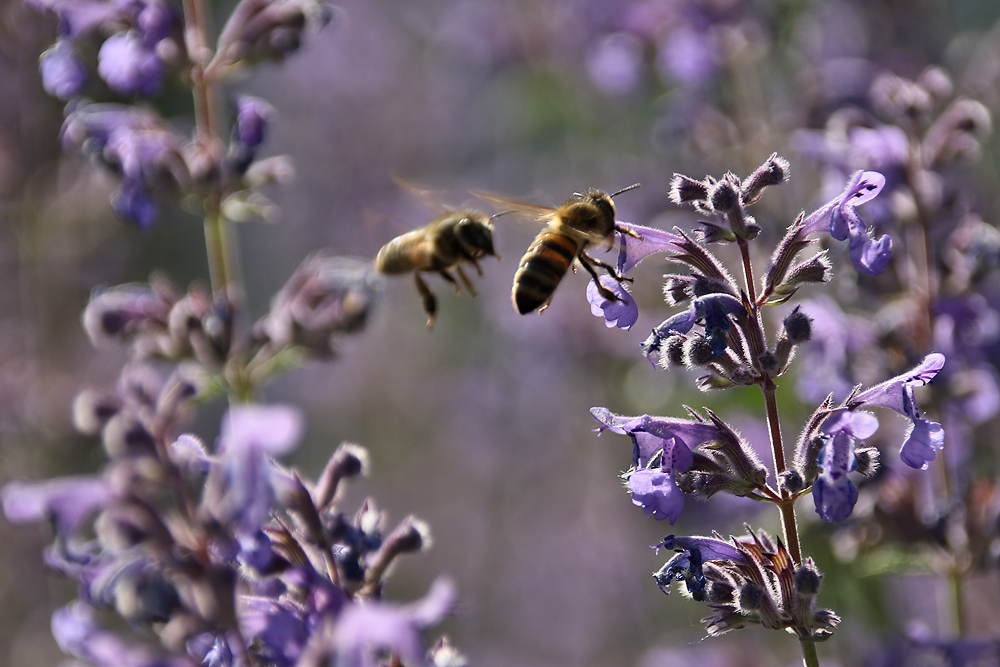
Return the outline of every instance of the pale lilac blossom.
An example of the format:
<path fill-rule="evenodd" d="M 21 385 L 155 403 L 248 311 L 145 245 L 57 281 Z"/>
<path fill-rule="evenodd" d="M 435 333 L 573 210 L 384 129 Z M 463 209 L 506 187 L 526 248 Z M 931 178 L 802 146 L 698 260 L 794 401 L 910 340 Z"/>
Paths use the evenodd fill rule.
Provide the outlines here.
<path fill-rule="evenodd" d="M 838 522 L 845 520 L 851 513 L 858 497 L 857 487 L 846 475 L 857 467 L 855 449 L 857 440 L 863 440 L 873 435 L 880 425 L 877 418 L 869 413 L 844 409 L 835 412 L 826 418 L 822 427 L 824 443 L 820 451 L 818 465 L 820 474 L 813 484 L 813 498 L 817 513 L 827 521 Z"/>
<path fill-rule="evenodd" d="M 892 256 L 892 239 L 887 235 L 875 238 L 854 208 L 876 197 L 885 185 L 885 176 L 875 171 L 858 171 L 853 174 L 843 192 L 825 205 L 804 219 L 804 233 L 827 232 L 838 241 L 848 240 L 850 260 L 858 270 L 869 275 L 875 275 L 883 272 Z"/>

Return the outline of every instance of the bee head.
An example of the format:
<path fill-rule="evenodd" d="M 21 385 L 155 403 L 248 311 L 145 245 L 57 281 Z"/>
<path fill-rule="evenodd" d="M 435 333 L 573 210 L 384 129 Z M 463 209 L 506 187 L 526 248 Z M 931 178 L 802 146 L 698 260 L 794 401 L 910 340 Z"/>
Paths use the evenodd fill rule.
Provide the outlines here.
<path fill-rule="evenodd" d="M 488 255 L 495 255 L 492 236 L 492 226 L 490 221 L 479 216 L 466 216 L 456 226 L 456 235 L 463 248 L 470 256 L 477 257 Z"/>

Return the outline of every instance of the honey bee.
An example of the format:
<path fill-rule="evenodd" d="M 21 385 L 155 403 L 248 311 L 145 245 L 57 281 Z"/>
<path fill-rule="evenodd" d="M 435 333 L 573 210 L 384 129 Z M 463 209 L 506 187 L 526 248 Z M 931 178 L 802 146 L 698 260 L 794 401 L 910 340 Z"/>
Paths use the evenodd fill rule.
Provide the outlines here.
<path fill-rule="evenodd" d="M 617 301 L 617 297 L 601 283 L 595 267 L 603 268 L 618 281 L 630 280 L 618 273 L 614 267 L 589 255 L 585 250 L 592 244 L 606 244 L 609 250 L 614 242 L 614 231 L 638 237 L 636 233 L 617 225 L 613 197 L 640 186 L 636 184 L 609 195 L 594 188 L 583 194 L 576 193 L 558 208 L 537 206 L 509 201 L 487 196 L 483 198 L 516 206 L 518 211 L 547 222 L 522 257 L 514 277 L 512 299 L 515 308 L 521 315 L 547 308 L 560 282 L 572 265 L 578 263 L 593 277 L 601 295 L 608 300 Z"/>
<path fill-rule="evenodd" d="M 462 294 L 459 283 L 450 271 L 454 271 L 472 296 L 476 297 L 476 292 L 462 268 L 462 264 L 471 264 L 482 276 L 482 271 L 478 261 L 487 256 L 497 256 L 494 250 L 492 233 L 493 219 L 504 213 L 488 217 L 479 211 L 468 209 L 447 212 L 436 218 L 427 225 L 403 234 L 391 240 L 378 251 L 374 261 L 375 269 L 383 274 L 396 275 L 413 272 L 417 289 L 428 317 L 427 324 L 428 329 L 433 327 L 437 310 L 437 297 L 421 276 L 421 272 L 436 272 L 455 286 L 456 294 Z"/>

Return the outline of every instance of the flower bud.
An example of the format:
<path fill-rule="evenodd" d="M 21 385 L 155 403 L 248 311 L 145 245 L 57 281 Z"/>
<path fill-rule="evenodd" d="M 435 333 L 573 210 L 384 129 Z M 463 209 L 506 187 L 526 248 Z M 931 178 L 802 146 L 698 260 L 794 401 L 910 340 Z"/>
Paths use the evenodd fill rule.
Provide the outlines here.
<path fill-rule="evenodd" d="M 798 306 L 783 320 L 783 327 L 786 338 L 793 344 L 798 344 L 810 340 L 812 332 L 812 318 L 800 310 Z"/>
<path fill-rule="evenodd" d="M 774 152 L 768 159 L 749 176 L 744 181 L 741 186 L 743 202 L 747 205 L 755 203 L 761 195 L 765 187 L 776 185 L 788 179 L 789 175 L 789 162 Z"/>

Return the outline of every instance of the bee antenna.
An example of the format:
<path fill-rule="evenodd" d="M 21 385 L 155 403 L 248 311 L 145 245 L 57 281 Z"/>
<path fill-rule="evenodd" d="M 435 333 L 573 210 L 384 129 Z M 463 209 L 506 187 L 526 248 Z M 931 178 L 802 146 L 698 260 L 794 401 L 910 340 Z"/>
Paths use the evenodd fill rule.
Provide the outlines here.
<path fill-rule="evenodd" d="M 517 211 L 514 209 L 510 209 L 505 211 L 499 212 L 494 214 L 489 217 L 489 221 L 492 222 L 494 219 L 507 214 L 515 213 Z"/>
<path fill-rule="evenodd" d="M 634 184 L 626 187 L 610 195 L 611 199 L 623 193 L 633 189 L 639 188 L 641 185 L 639 182 Z"/>

